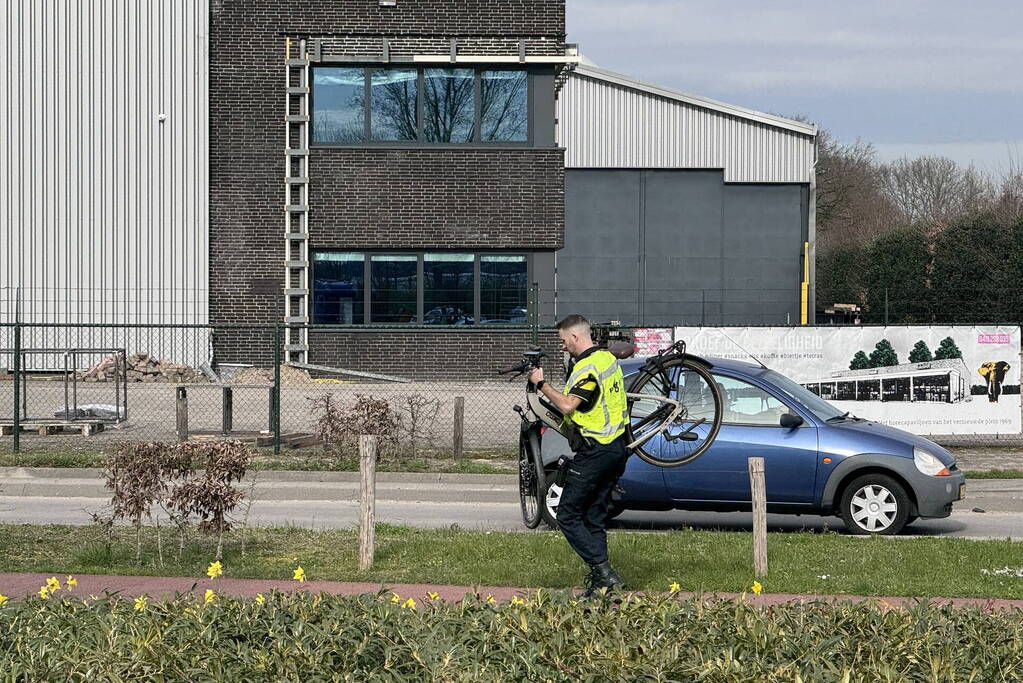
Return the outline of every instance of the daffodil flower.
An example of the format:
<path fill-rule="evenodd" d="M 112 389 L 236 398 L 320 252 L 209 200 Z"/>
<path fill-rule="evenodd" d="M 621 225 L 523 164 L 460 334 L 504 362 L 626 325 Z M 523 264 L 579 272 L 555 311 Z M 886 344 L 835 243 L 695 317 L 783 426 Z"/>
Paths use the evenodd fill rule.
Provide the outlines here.
<path fill-rule="evenodd" d="M 757 595 L 761 594 L 763 589 L 762 584 L 758 581 L 754 581 L 751 587 L 752 592 Z"/>
<path fill-rule="evenodd" d="M 69 591 L 76 587 L 78 582 L 72 575 L 68 575 L 66 581 L 66 586 Z"/>
<path fill-rule="evenodd" d="M 409 597 L 405 601 L 401 606 L 402 608 L 415 609 L 416 603 L 413 598 Z"/>
<path fill-rule="evenodd" d="M 204 596 L 204 604 L 212 603 L 216 599 L 216 595 L 212 589 L 206 589 Z"/>
<path fill-rule="evenodd" d="M 223 573 L 222 565 L 220 561 L 213 561 L 209 566 L 207 570 L 207 574 L 209 578 L 214 579 L 222 575 Z"/>
<path fill-rule="evenodd" d="M 515 596 L 511 599 L 510 603 L 515 606 L 524 605 L 525 601 L 517 596 Z"/>
<path fill-rule="evenodd" d="M 148 599 L 144 596 L 137 596 L 134 601 L 134 609 L 137 611 L 144 611 L 148 604 Z"/>
<path fill-rule="evenodd" d="M 299 565 L 293 572 L 293 579 L 303 583 L 306 579 L 305 570 Z"/>
<path fill-rule="evenodd" d="M 265 598 L 262 593 L 258 593 L 255 597 L 255 603 L 259 605 L 261 605 L 265 603 Z"/>
<path fill-rule="evenodd" d="M 400 596 L 396 593 L 392 593 L 392 596 L 390 602 L 394 604 L 395 604 L 399 603 L 401 599 Z"/>
<path fill-rule="evenodd" d="M 46 580 L 47 586 L 50 592 L 55 592 L 61 588 L 61 584 L 59 580 L 55 577 L 51 577 Z"/>
<path fill-rule="evenodd" d="M 0 606 L 4 604 L 8 601 L 9 597 L 2 594 L 0 594 Z"/>
<path fill-rule="evenodd" d="M 431 600 L 436 600 L 440 597 L 438 593 L 432 591 L 427 593 L 427 598 Z"/>
<path fill-rule="evenodd" d="M 41 586 L 38 593 L 42 599 L 48 599 L 50 595 L 50 589 L 46 586 Z"/>
<path fill-rule="evenodd" d="M 679 591 L 681 587 L 679 583 L 675 581 L 674 581 L 669 585 L 669 590 L 671 593 L 675 593 Z"/>
<path fill-rule="evenodd" d="M 496 601 L 492 595 L 488 595 L 485 602 L 490 605 L 494 604 L 497 602 Z"/>

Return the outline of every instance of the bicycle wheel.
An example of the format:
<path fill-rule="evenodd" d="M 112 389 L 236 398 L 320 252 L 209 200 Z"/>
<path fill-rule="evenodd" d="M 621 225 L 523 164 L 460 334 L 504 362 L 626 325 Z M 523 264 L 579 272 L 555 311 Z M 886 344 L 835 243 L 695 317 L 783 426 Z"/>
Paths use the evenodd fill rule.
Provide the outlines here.
<path fill-rule="evenodd" d="M 626 433 L 632 452 L 648 463 L 663 467 L 675 467 L 691 462 L 705 452 L 717 436 L 723 416 L 723 404 L 720 387 L 705 366 L 687 356 L 676 355 L 661 359 L 659 363 L 650 362 L 641 369 L 628 389 L 630 418 Z"/>
<path fill-rule="evenodd" d="M 520 503 L 523 521 L 526 527 L 530 529 L 536 528 L 541 523 L 541 507 L 543 503 L 541 496 L 544 489 L 543 470 L 538 464 L 540 457 L 540 446 L 535 431 L 520 434 L 519 455 L 519 481 Z"/>

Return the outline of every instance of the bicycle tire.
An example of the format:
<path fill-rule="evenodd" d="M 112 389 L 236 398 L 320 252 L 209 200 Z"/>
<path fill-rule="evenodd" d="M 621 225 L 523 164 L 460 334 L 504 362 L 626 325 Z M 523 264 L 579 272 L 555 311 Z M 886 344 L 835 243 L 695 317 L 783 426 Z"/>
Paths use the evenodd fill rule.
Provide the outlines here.
<path fill-rule="evenodd" d="M 689 423 L 694 425 L 683 430 L 702 435 L 696 443 L 686 440 L 681 440 L 681 445 L 670 449 L 672 457 L 664 457 L 664 443 L 671 440 L 658 435 L 645 443 L 630 450 L 649 464 L 661 467 L 677 467 L 693 461 L 705 452 L 717 436 L 723 417 L 723 401 L 720 387 L 714 379 L 704 363 L 683 354 L 674 354 L 648 363 L 640 370 L 627 391 L 628 394 L 644 394 L 669 398 L 678 395 L 678 380 L 684 371 L 694 373 L 706 386 L 712 400 L 713 410 L 709 419 L 702 413 L 703 423 L 696 425 L 696 419 L 684 419 L 690 416 L 687 408 L 675 422 L 679 427 Z M 629 403 L 630 418 L 626 428 L 628 443 L 634 443 L 643 433 L 643 427 L 659 424 L 656 420 L 666 418 L 671 404 L 664 404 L 647 415 L 633 416 L 633 409 L 640 400 L 630 398 Z M 660 418 L 655 417 L 659 412 L 663 413 Z"/>
<path fill-rule="evenodd" d="M 541 456 L 539 442 L 534 430 L 520 434 L 519 455 L 519 481 L 520 507 L 524 524 L 529 529 L 536 529 L 542 521 L 541 508 L 544 503 L 542 496 L 545 490 L 543 468 L 538 463 Z"/>

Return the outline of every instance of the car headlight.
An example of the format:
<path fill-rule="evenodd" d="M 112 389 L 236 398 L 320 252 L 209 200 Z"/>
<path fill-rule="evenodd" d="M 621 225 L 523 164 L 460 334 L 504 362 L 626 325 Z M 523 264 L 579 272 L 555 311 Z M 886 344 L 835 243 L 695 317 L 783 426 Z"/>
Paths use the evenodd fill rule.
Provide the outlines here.
<path fill-rule="evenodd" d="M 918 447 L 914 447 L 914 462 L 918 470 L 924 474 L 932 476 L 950 476 L 951 472 L 939 459 L 930 453 Z"/>

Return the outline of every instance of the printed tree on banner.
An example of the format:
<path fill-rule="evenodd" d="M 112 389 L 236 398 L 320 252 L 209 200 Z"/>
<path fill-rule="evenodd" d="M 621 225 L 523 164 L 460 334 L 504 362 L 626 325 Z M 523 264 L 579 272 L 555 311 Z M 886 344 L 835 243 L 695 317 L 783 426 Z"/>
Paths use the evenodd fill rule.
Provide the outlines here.
<path fill-rule="evenodd" d="M 849 366 L 849 370 L 858 370 L 867 369 L 871 367 L 869 358 L 863 350 L 859 350 L 854 355 Z"/>
<path fill-rule="evenodd" d="M 870 367 L 874 368 L 898 365 L 898 357 L 891 344 L 887 339 L 883 339 L 876 344 L 875 350 L 871 352 L 869 359 Z"/>
<path fill-rule="evenodd" d="M 927 362 L 933 360 L 933 357 L 926 343 L 922 340 L 918 340 L 909 354 L 909 363 L 918 363 Z"/>
<path fill-rule="evenodd" d="M 934 355 L 935 360 L 962 358 L 962 353 L 951 337 L 947 337 L 940 342 L 940 345 Z"/>

